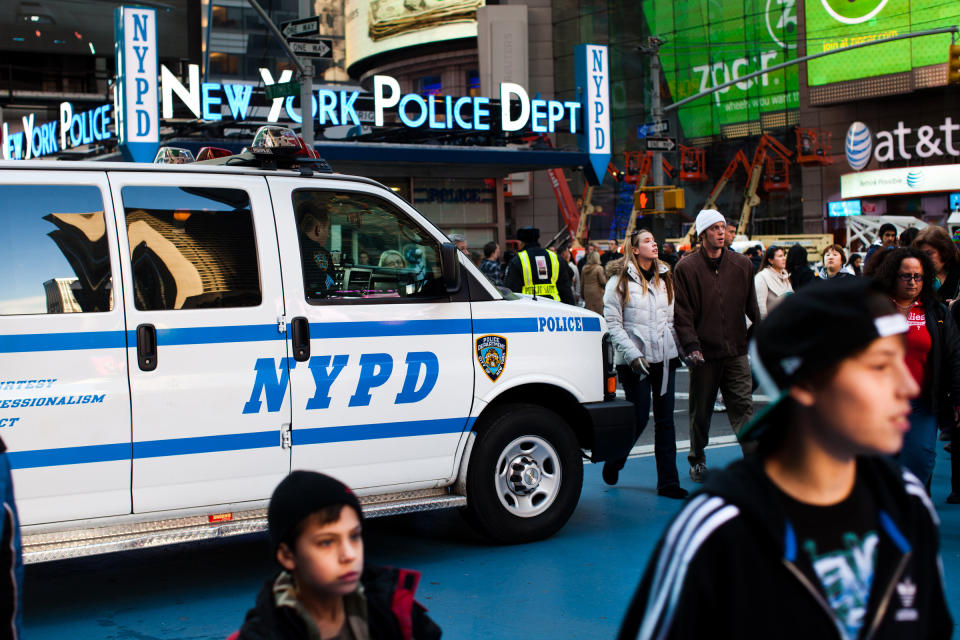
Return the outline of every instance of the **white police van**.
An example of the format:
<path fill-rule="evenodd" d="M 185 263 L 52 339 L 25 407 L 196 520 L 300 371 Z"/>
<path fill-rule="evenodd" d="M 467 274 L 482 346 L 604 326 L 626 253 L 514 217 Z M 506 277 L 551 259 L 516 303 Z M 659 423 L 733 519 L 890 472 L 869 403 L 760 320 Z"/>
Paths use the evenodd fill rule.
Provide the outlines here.
<path fill-rule="evenodd" d="M 633 441 L 632 404 L 614 400 L 612 363 L 601 317 L 580 308 L 500 293 L 424 217 L 390 190 L 369 179 L 333 174 L 322 161 L 294 160 L 266 169 L 248 153 L 212 164 L 162 165 L 115 163 L 0 162 L 0 435 L 8 448 L 28 563 L 263 530 L 270 491 L 293 468 L 328 472 L 355 488 L 369 516 L 461 506 L 482 531 L 499 542 L 523 542 L 551 535 L 565 523 L 576 506 L 582 483 L 582 455 L 598 460 L 625 455 Z"/>

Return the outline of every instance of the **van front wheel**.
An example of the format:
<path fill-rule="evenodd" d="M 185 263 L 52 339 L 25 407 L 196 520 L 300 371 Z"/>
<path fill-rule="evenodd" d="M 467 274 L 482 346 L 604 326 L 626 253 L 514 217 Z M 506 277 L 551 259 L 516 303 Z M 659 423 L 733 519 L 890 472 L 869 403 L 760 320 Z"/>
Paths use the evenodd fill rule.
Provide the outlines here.
<path fill-rule="evenodd" d="M 467 472 L 467 509 L 471 518 L 490 538 L 502 543 L 522 543 L 549 537 L 561 528 L 571 516 L 578 502 L 582 486 L 583 470 L 580 448 L 574 435 L 566 423 L 554 412 L 536 405 L 516 404 L 502 407 L 480 430 L 473 448 Z"/>

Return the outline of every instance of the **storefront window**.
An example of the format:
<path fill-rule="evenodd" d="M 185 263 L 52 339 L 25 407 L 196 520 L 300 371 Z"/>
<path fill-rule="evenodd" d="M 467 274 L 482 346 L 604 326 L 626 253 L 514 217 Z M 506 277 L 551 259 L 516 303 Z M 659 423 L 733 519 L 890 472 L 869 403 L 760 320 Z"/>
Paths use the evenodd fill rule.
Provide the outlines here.
<path fill-rule="evenodd" d="M 496 218 L 495 214 L 496 200 L 494 185 L 483 179 L 418 179 L 414 181 L 413 202 L 415 207 L 435 224 L 444 229 L 456 226 L 486 224 L 495 224 Z"/>

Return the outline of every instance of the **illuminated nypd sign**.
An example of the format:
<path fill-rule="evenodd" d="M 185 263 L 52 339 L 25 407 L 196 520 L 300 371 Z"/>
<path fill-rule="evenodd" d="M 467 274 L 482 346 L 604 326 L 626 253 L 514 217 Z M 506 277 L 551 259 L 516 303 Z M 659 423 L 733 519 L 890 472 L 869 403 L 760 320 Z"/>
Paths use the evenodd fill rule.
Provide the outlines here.
<path fill-rule="evenodd" d="M 2 123 L 2 157 L 6 160 L 21 160 L 41 157 L 71 148 L 107 140 L 114 136 L 111 114 L 111 105 L 105 104 L 90 110 L 76 112 L 72 103 L 64 102 L 60 104 L 60 120 L 38 123 L 34 113 L 22 117 L 22 131 L 10 133 L 8 123 Z"/>
<path fill-rule="evenodd" d="M 590 163 L 586 170 L 591 183 L 598 184 L 603 181 L 611 155 L 610 101 L 609 93 L 610 69 L 608 48 L 603 45 L 584 44 L 575 46 L 575 79 L 577 89 L 584 101 L 584 126 L 578 139 L 578 146 L 589 154 Z"/>
<path fill-rule="evenodd" d="M 115 99 L 120 148 L 127 160 L 142 162 L 152 161 L 159 146 L 159 125 L 156 10 L 137 7 L 120 7 L 115 10 L 115 46 L 116 68 Z"/>

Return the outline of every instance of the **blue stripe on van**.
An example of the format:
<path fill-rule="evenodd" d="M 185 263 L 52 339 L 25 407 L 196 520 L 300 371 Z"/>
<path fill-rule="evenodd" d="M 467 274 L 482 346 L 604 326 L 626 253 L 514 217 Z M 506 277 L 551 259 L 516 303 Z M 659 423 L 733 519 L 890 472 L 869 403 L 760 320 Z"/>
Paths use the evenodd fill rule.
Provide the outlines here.
<path fill-rule="evenodd" d="M 127 344 L 124 331 L 92 331 L 88 332 L 50 333 L 0 335 L 0 353 L 30 352 L 119 348 L 126 348 Z"/>
<path fill-rule="evenodd" d="M 523 333 L 538 332 L 538 317 L 525 318 L 455 319 L 431 319 L 427 320 L 311 323 L 312 339 L 325 339 L 371 337 L 392 337 L 426 335 L 458 335 L 475 333 Z M 123 348 L 136 345 L 136 331 L 130 330 L 0 335 L 0 353 Z M 276 324 L 218 326 L 157 329 L 158 347 L 168 346 L 284 340 L 286 336 L 278 331 Z M 600 331 L 600 322 L 598 317 L 583 317 L 583 331 Z"/>
<path fill-rule="evenodd" d="M 141 459 L 203 453 L 236 451 L 262 448 L 279 447 L 281 443 L 281 438 L 279 430 L 272 431 L 235 434 L 229 434 L 133 442 L 133 459 Z"/>
<path fill-rule="evenodd" d="M 297 429 L 293 430 L 293 444 L 300 445 L 360 441 L 376 439 L 460 433 L 471 427 L 475 418 L 457 418 L 315 428 Z M 134 442 L 132 448 L 133 459 L 145 459 L 183 455 L 225 452 L 277 447 L 281 444 L 279 429 L 271 431 Z M 12 469 L 21 469 L 116 461 L 130 460 L 131 447 L 129 443 L 109 444 L 26 451 L 8 451 L 7 455 Z"/>
<path fill-rule="evenodd" d="M 100 462 L 119 461 L 130 461 L 131 447 L 129 443 L 112 444 L 70 447 L 52 449 L 25 451 L 8 451 L 7 455 L 12 469 L 24 469 Z"/>
<path fill-rule="evenodd" d="M 293 429 L 292 434 L 293 446 L 302 445 L 357 441 L 390 438 L 457 433 L 461 433 L 467 425 L 472 425 L 473 420 L 465 418 L 440 419 L 330 427 Z"/>

